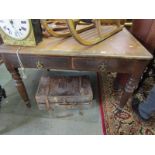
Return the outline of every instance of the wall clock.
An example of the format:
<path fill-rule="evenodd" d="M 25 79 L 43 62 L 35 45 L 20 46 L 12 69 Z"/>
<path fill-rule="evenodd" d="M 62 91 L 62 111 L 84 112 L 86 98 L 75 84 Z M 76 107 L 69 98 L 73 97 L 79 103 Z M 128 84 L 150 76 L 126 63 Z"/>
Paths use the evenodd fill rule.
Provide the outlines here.
<path fill-rule="evenodd" d="M 42 33 L 40 21 L 39 19 L 31 19 L 33 20 L 25 19 L 7 19 L 3 20 L 0 20 L 0 33 L 2 37 L 4 43 L 9 45 L 13 45 L 30 46 L 34 46 L 42 40 Z"/>

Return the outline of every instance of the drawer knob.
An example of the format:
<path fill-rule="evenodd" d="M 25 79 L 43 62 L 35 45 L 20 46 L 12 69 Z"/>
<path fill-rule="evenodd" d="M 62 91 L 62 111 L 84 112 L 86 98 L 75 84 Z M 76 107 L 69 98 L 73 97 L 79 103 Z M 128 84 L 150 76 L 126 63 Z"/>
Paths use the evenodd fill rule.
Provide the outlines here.
<path fill-rule="evenodd" d="M 106 71 L 107 65 L 106 63 L 101 63 L 103 64 L 99 65 L 99 71 L 104 72 Z"/>
<path fill-rule="evenodd" d="M 37 61 L 36 66 L 39 70 L 40 69 L 44 68 L 44 65 L 39 61 Z"/>

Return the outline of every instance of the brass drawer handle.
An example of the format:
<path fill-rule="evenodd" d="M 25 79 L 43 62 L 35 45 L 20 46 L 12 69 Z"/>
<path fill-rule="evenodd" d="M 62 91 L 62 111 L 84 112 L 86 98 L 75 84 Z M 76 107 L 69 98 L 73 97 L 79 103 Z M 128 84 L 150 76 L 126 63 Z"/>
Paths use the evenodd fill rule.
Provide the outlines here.
<path fill-rule="evenodd" d="M 41 69 L 44 68 L 44 65 L 38 60 L 36 64 L 37 69 Z"/>
<path fill-rule="evenodd" d="M 99 67 L 99 71 L 104 72 L 106 71 L 107 66 L 107 62 L 102 63 L 101 65 L 99 65 L 98 69 Z"/>

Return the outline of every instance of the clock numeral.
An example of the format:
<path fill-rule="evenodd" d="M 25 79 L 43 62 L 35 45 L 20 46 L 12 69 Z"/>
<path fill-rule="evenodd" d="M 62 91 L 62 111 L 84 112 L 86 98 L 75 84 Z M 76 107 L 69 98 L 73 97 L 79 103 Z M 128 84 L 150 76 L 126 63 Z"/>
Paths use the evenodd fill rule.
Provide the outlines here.
<path fill-rule="evenodd" d="M 10 35 L 12 35 L 12 33 L 10 29 L 8 27 L 7 29 Z"/>
<path fill-rule="evenodd" d="M 19 33 L 22 37 L 22 34 L 19 30 Z"/>
<path fill-rule="evenodd" d="M 15 34 L 16 37 L 20 37 L 20 33 L 19 35 L 18 31 L 16 31 Z"/>
<path fill-rule="evenodd" d="M 15 31 L 15 36 L 18 37 L 17 31 L 16 33 Z"/>
<path fill-rule="evenodd" d="M 7 29 L 7 27 L 5 26 L 2 27 L 5 29 Z"/>
<path fill-rule="evenodd" d="M 26 31 L 26 28 L 25 27 L 21 27 L 22 30 Z"/>
<path fill-rule="evenodd" d="M 26 21 L 21 21 L 22 24 L 26 24 Z"/>

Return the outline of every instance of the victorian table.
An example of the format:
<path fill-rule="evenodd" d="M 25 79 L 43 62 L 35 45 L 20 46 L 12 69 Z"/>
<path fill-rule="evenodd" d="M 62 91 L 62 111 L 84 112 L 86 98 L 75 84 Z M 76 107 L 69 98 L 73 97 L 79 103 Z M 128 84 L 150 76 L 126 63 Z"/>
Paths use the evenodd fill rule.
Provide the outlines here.
<path fill-rule="evenodd" d="M 92 71 L 99 72 L 104 70 L 106 71 L 124 73 L 129 73 L 130 77 L 125 87 L 120 100 L 120 108 L 124 107 L 126 103 L 136 87 L 143 72 L 150 59 L 152 59 L 152 56 L 125 28 L 116 34 L 105 40 L 100 43 L 93 46 L 84 46 L 80 44 L 71 37 L 67 38 L 55 38 L 53 37 L 44 39 L 35 47 L 21 47 L 19 51 L 19 55 L 22 63 L 25 68 L 31 68 L 54 69 L 58 69 L 86 71 Z M 18 71 L 20 64 L 18 60 L 16 52 L 19 46 L 14 46 L 0 45 L 0 53 L 2 56 L 6 66 L 8 70 L 12 75 L 19 93 L 29 108 L 30 104 L 26 89 Z"/>

